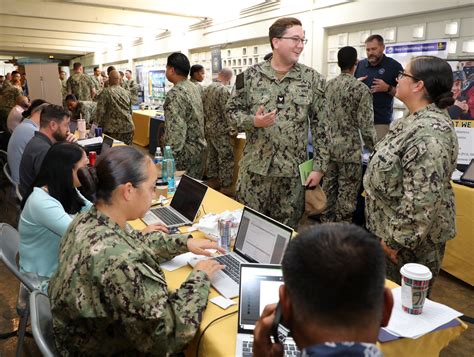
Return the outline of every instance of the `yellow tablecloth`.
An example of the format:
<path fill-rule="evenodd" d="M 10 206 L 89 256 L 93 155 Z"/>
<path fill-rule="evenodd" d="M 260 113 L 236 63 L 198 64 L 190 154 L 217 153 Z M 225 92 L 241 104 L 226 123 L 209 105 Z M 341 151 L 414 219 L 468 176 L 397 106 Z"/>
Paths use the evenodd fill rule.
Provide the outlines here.
<path fill-rule="evenodd" d="M 135 127 L 133 142 L 138 145 L 145 147 L 149 145 L 149 132 L 150 122 L 151 118 L 157 115 L 157 110 L 137 110 L 133 112 L 132 117 Z"/>
<path fill-rule="evenodd" d="M 401 339 L 385 343 L 379 345 L 386 357 L 404 356 L 417 357 L 438 356 L 440 351 L 465 330 L 467 326 L 461 322 L 461 325 L 430 333 L 415 340 L 407 339 Z M 237 313 L 214 323 L 204 334 L 199 347 L 199 356 L 212 357 L 235 356 L 235 345 L 237 330 Z M 206 213 L 220 213 L 226 210 L 234 210 L 242 207 L 241 204 L 209 188 L 204 198 L 200 213 L 200 216 Z M 230 306 L 226 311 L 210 302 L 205 310 L 199 332 L 185 352 L 187 356 L 195 356 L 199 337 L 211 321 L 230 312 L 237 311 L 237 305 Z M 170 292 L 176 290 L 191 272 L 191 267 L 186 266 L 172 272 L 164 271 Z M 136 229 L 142 229 L 146 227 L 140 219 L 129 223 Z M 219 295 L 215 290 L 211 288 L 210 299 Z M 395 283 L 387 281 L 387 285 L 391 288 L 398 287 Z M 193 232 L 194 237 L 204 237 L 201 232 Z M 238 297 L 233 300 L 238 302 Z"/>
<path fill-rule="evenodd" d="M 443 262 L 442 269 L 448 272 L 454 276 L 474 286 L 474 188 L 469 187 L 453 183 L 453 187 L 456 203 L 456 224 L 457 236 L 452 240 L 448 241 Z"/>

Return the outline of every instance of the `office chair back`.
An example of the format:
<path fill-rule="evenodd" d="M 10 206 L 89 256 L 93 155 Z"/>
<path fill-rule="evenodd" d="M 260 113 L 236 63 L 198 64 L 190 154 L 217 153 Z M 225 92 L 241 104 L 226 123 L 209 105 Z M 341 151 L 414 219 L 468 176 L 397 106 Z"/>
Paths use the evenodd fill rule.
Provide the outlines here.
<path fill-rule="evenodd" d="M 37 290 L 30 295 L 30 303 L 31 325 L 33 336 L 38 347 L 44 357 L 48 357 L 59 356 L 55 346 L 53 328 L 53 319 L 49 299 L 45 294 Z"/>

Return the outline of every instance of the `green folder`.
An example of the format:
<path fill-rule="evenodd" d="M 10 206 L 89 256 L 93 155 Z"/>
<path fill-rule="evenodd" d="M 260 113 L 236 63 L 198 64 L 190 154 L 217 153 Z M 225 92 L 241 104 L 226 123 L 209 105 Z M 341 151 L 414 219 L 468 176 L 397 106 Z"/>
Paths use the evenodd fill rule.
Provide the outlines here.
<path fill-rule="evenodd" d="M 309 175 L 313 170 L 313 161 L 314 160 L 310 159 L 299 165 L 299 169 L 301 181 L 302 185 L 304 186 L 307 179 Z"/>

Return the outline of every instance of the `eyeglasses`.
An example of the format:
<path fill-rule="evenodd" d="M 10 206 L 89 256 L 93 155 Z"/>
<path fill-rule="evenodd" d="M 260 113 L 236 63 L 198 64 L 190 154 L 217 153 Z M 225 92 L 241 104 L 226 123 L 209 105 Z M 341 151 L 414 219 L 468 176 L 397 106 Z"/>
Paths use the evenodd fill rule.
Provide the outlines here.
<path fill-rule="evenodd" d="M 399 80 L 400 80 L 404 77 L 408 77 L 414 79 L 416 81 L 420 81 L 422 80 L 418 78 L 406 73 L 403 71 L 399 71 L 397 78 Z"/>
<path fill-rule="evenodd" d="M 280 39 L 285 39 L 292 40 L 295 45 L 299 45 L 301 42 L 304 45 L 306 45 L 308 41 L 308 39 L 296 37 L 287 37 L 281 36 L 283 37 L 277 37 Z"/>

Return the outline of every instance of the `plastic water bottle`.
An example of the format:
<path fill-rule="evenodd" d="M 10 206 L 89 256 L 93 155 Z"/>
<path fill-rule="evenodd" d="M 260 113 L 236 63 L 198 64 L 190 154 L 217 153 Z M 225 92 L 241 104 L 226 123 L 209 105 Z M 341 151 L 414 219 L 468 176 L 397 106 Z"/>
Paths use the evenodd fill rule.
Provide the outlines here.
<path fill-rule="evenodd" d="M 154 157 L 154 163 L 156 164 L 160 164 L 160 166 L 163 162 L 163 156 L 160 147 L 157 147 L 156 150 Z"/>
<path fill-rule="evenodd" d="M 162 172 L 163 180 L 167 181 L 168 185 L 168 193 L 173 195 L 176 189 L 175 182 L 175 172 L 176 170 L 175 165 L 175 161 L 173 156 L 172 151 L 170 146 L 166 146 L 165 149 L 165 153 L 163 161 L 163 170 Z"/>

